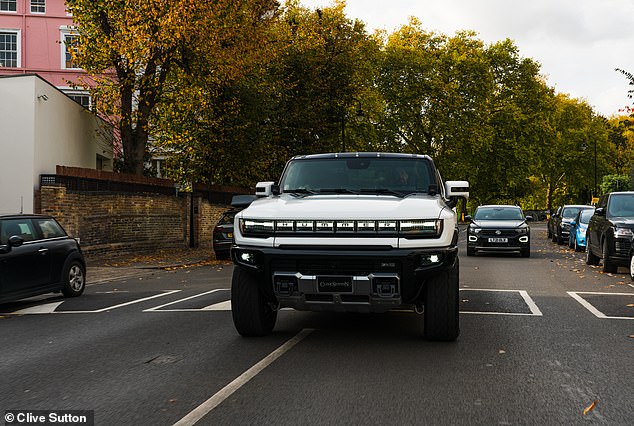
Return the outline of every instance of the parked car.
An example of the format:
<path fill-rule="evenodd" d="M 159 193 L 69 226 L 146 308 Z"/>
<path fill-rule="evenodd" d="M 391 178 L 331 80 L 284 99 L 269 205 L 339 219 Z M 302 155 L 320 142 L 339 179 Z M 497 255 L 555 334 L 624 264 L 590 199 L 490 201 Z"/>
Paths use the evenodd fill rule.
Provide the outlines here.
<path fill-rule="evenodd" d="M 577 252 L 585 251 L 586 247 L 586 234 L 589 221 L 594 213 L 594 206 L 590 209 L 581 209 L 570 224 L 569 247 L 574 249 Z"/>
<path fill-rule="evenodd" d="M 234 239 L 233 233 L 234 229 L 234 221 L 235 215 L 241 210 L 235 209 L 224 212 L 213 230 L 213 247 L 216 259 L 221 260 L 229 259 L 230 255 L 230 249 Z"/>
<path fill-rule="evenodd" d="M 570 224 L 574 219 L 578 212 L 583 209 L 593 209 L 593 207 L 588 205 L 565 205 L 560 208 L 555 216 L 554 216 L 552 224 L 552 241 L 561 245 L 569 241 L 570 231 Z"/>
<path fill-rule="evenodd" d="M 52 292 L 59 292 L 68 297 L 76 297 L 84 292 L 86 280 L 86 269 L 84 257 L 78 242 L 69 236 L 53 217 L 42 215 L 2 215 L 0 219 L 0 303 Z"/>
<path fill-rule="evenodd" d="M 470 222 L 467 232 L 467 256 L 474 256 L 478 251 L 489 252 L 519 252 L 524 257 L 530 257 L 530 228 L 527 222 L 532 220 L 532 216 L 525 216 L 520 206 L 506 205 L 482 205 L 477 208 L 473 216 L 465 217 Z"/>
<path fill-rule="evenodd" d="M 603 272 L 615 273 L 619 266 L 629 267 L 631 260 L 631 251 L 634 226 L 634 191 L 629 192 L 615 192 L 603 195 L 600 199 L 596 209 L 588 224 L 587 237 L 586 264 L 591 265 L 598 265 L 601 259 L 603 260 Z"/>
<path fill-rule="evenodd" d="M 224 212 L 215 227 L 212 233 L 213 247 L 216 259 L 221 260 L 229 259 L 231 246 L 233 245 L 234 239 L 234 220 L 237 213 L 251 204 L 257 197 L 253 195 L 236 195 L 232 197 L 231 204 L 233 208 Z"/>

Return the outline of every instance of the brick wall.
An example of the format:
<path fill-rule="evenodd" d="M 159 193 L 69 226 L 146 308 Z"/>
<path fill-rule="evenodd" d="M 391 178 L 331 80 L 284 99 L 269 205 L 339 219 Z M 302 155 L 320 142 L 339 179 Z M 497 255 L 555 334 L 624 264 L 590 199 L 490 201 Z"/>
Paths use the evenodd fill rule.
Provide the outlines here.
<path fill-rule="evenodd" d="M 182 193 L 180 197 L 154 194 L 88 193 L 69 191 L 63 186 L 43 186 L 38 195 L 42 213 L 55 216 L 70 235 L 80 238 L 83 249 L 88 257 L 97 256 L 102 253 L 111 253 L 116 252 L 122 255 L 148 252 L 161 248 L 189 246 L 189 215 L 191 208 L 189 195 Z M 212 230 L 223 211 L 227 210 L 229 206 L 213 205 L 199 197 L 194 197 L 194 245 L 212 248 Z"/>

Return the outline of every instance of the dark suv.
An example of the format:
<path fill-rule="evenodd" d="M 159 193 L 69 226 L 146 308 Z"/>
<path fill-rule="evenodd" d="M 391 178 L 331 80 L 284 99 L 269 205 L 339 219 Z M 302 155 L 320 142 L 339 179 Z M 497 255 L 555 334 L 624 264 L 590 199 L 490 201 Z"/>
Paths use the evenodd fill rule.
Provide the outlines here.
<path fill-rule="evenodd" d="M 0 303 L 52 292 L 61 292 L 68 297 L 78 296 L 83 293 L 85 286 L 86 270 L 84 258 L 78 242 L 69 236 L 53 217 L 41 215 L 0 215 Z"/>
<path fill-rule="evenodd" d="M 614 192 L 601 197 L 594 214 L 590 220 L 587 232 L 587 241 L 586 264 L 591 265 L 597 265 L 603 258 L 603 271 L 612 273 L 616 272 L 619 266 L 629 266 L 630 259 L 629 255 L 632 241 L 634 226 L 634 191 L 629 192 Z"/>

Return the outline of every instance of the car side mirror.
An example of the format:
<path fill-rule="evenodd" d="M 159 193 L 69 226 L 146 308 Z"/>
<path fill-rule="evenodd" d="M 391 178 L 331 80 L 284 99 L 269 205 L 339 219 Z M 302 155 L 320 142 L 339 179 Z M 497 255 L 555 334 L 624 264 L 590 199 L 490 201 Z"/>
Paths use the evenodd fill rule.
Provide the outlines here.
<path fill-rule="evenodd" d="M 21 246 L 24 242 L 24 239 L 20 236 L 16 235 L 12 236 L 11 236 L 8 241 L 10 247 L 17 247 Z"/>
<path fill-rule="evenodd" d="M 533 217 L 529 215 L 525 217 L 526 221 L 533 221 Z"/>
<path fill-rule="evenodd" d="M 598 208 L 595 210 L 595 214 L 599 215 L 600 216 L 605 216 L 605 208 L 601 207 L 602 208 Z"/>
<path fill-rule="evenodd" d="M 570 222 L 570 226 L 575 226 L 577 225 L 576 220 L 575 222 L 574 220 Z"/>
<path fill-rule="evenodd" d="M 471 217 L 473 216 L 467 215 L 464 217 L 465 221 L 470 222 L 472 222 L 473 218 Z"/>

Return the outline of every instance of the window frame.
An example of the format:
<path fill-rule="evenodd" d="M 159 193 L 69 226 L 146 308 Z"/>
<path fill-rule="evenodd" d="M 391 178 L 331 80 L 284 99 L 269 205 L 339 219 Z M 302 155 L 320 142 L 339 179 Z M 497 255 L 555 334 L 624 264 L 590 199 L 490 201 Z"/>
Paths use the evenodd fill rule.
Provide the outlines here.
<path fill-rule="evenodd" d="M 0 0 L 0 13 L 17 13 L 17 0 Z M 3 9 L 1 8 L 3 4 L 5 4 L 8 6 L 11 4 L 13 4 L 15 8 L 14 10 L 7 9 Z"/>
<path fill-rule="evenodd" d="M 0 28 L 0 33 L 11 33 L 15 34 L 16 38 L 16 67 L 3 65 L 0 68 L 22 68 L 21 60 L 22 52 L 21 33 L 21 29 L 7 28 Z M 7 50 L 3 52 L 8 52 Z"/>
<path fill-rule="evenodd" d="M 74 28 L 68 27 L 61 27 L 60 30 L 61 59 L 61 70 L 83 70 L 79 67 L 66 67 L 66 57 L 67 49 L 66 36 L 78 37 L 80 35 L 76 33 Z"/>
<path fill-rule="evenodd" d="M 30 7 L 29 9 L 31 14 L 46 14 L 46 0 L 29 0 L 31 1 L 29 3 Z M 43 10 L 39 11 L 34 11 L 34 7 L 37 8 L 43 8 Z M 37 1 L 42 3 L 40 4 L 34 4 L 34 1 Z"/>

